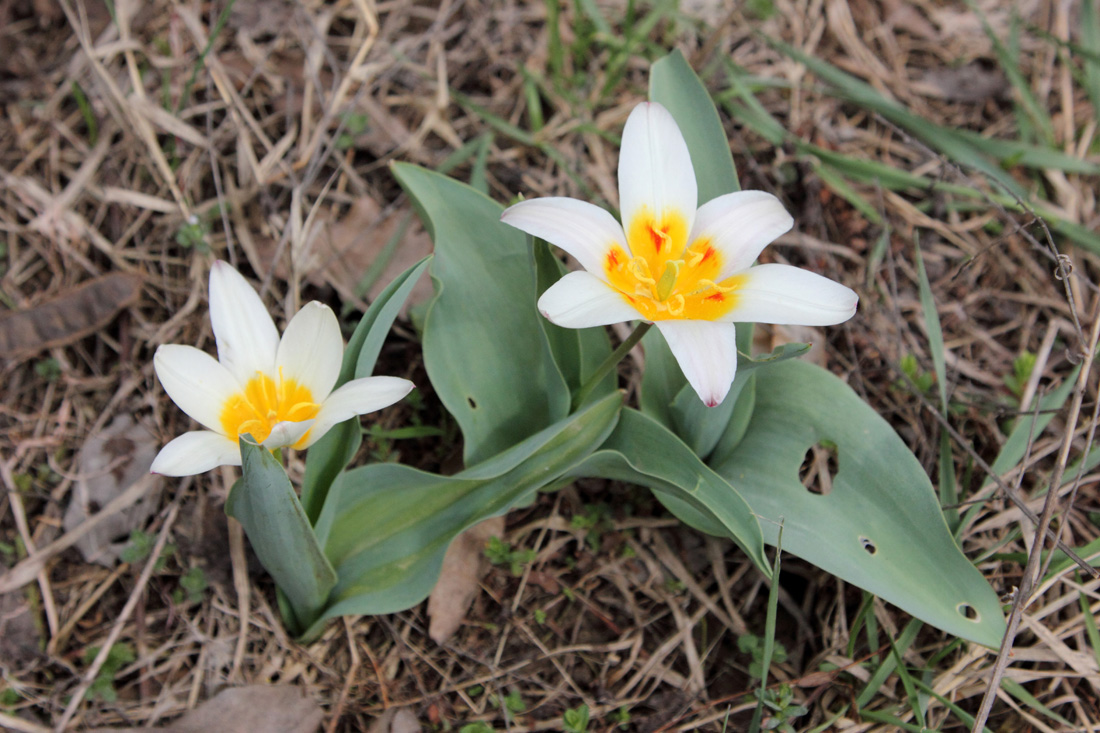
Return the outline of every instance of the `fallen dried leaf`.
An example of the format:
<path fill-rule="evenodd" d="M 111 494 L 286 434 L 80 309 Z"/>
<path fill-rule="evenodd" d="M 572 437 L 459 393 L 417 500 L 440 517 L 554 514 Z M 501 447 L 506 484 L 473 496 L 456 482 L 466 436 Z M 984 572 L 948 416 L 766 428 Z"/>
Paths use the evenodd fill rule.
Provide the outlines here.
<path fill-rule="evenodd" d="M 311 242 L 306 259 L 296 266 L 312 284 L 332 287 L 349 303 L 362 296 L 357 291 L 361 280 L 384 251 L 388 242 L 399 231 L 408 212 L 400 210 L 383 217 L 379 204 L 369 196 L 363 196 L 356 201 L 342 218 L 325 220 L 314 226 L 306 236 Z M 373 283 L 367 292 L 367 300 L 373 300 L 396 276 L 433 252 L 431 240 L 414 215 L 381 275 Z M 403 316 L 408 307 L 428 300 L 433 294 L 430 278 L 421 278 L 414 287 L 401 312 Z M 261 254 L 269 262 L 277 244 L 271 240 L 256 240 Z M 288 274 L 277 265 L 275 272 L 283 278 Z"/>
<path fill-rule="evenodd" d="M 140 293 L 141 279 L 137 275 L 117 272 L 82 283 L 24 311 L 0 314 L 0 356 L 16 359 L 23 358 L 44 349 L 69 344 L 87 336 L 106 326 L 126 307 L 136 301 Z"/>
<path fill-rule="evenodd" d="M 22 591 L 0 594 L 0 660 L 4 660 L 4 664 L 17 668 L 40 657 L 40 635 L 35 625 L 28 600 Z"/>
<path fill-rule="evenodd" d="M 318 729 L 322 720 L 322 711 L 315 701 L 304 695 L 300 689 L 291 685 L 254 685 L 226 689 L 168 726 L 156 729 L 162 733 L 288 733 L 312 733 Z M 123 733 L 143 729 L 129 728 L 98 728 L 91 733 Z"/>
<path fill-rule="evenodd" d="M 485 546 L 491 537 L 502 537 L 504 528 L 504 517 L 495 517 L 483 521 L 459 535 L 451 544 L 445 555 L 439 580 L 428 599 L 427 611 L 430 618 L 429 636 L 439 644 L 449 639 L 460 627 L 467 611 L 478 592 L 480 580 L 488 570 L 489 564 L 484 555 Z"/>
<path fill-rule="evenodd" d="M 914 84 L 914 88 L 929 96 L 933 96 L 947 100 L 968 103 L 978 103 L 1005 97 L 1010 94 L 1010 85 L 1005 74 L 997 67 L 987 67 L 980 63 L 972 63 L 965 66 L 954 68 L 947 67 L 925 70 L 921 83 Z"/>
<path fill-rule="evenodd" d="M 81 450 L 79 461 L 80 473 L 74 484 L 73 494 L 63 520 L 65 532 L 73 530 L 146 475 L 158 450 L 158 444 L 150 434 L 127 415 L 120 415 L 101 432 L 89 438 Z M 132 531 L 142 527 L 157 508 L 163 480 L 154 476 L 154 486 L 137 501 L 108 518 L 74 543 L 87 562 L 96 562 L 109 567 L 117 563 L 119 554 L 127 544 Z"/>
<path fill-rule="evenodd" d="M 422 728 L 415 715 L 409 710 L 405 708 L 391 708 L 385 712 L 374 721 L 368 730 L 368 733 L 420 733 Z"/>
<path fill-rule="evenodd" d="M 800 358 L 811 363 L 824 367 L 827 358 L 823 347 L 824 336 L 821 330 L 810 326 L 758 324 L 753 333 L 753 356 L 770 353 L 785 343 L 811 343 L 811 349 Z"/>

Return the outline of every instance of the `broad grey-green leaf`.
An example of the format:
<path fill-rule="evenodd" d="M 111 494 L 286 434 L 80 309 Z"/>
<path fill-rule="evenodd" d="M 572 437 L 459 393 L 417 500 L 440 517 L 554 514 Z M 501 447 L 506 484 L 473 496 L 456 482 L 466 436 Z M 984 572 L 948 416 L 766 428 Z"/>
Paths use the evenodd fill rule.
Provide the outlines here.
<path fill-rule="evenodd" d="M 448 478 L 395 464 L 372 464 L 343 473 L 335 483 L 319 527 L 326 528 L 322 541 L 339 574 L 339 582 L 331 594 L 331 605 L 307 636 L 318 631 L 322 620 L 344 614 L 380 614 L 406 609 L 426 597 L 437 580 L 445 550 L 456 535 L 484 519 L 506 513 L 509 509 L 529 503 L 538 490 L 552 484 L 603 442 L 614 427 L 622 407 L 621 395 L 612 394 L 521 442 L 489 460 Z"/>
<path fill-rule="evenodd" d="M 436 246 L 431 272 L 436 291 L 426 318 L 422 348 L 429 377 L 443 404 L 458 422 L 464 437 L 464 458 L 469 466 L 495 455 L 567 415 L 570 404 L 570 392 L 556 366 L 536 309 L 536 285 L 525 233 L 499 222 L 503 207 L 468 186 L 428 170 L 407 164 L 396 164 L 391 168 L 399 183 L 411 197 Z"/>
<path fill-rule="evenodd" d="M 341 370 L 334 389 L 353 379 L 370 376 L 382 346 L 403 304 L 428 265 L 430 258 L 425 258 L 395 278 L 379 295 L 362 316 L 345 349 Z M 316 521 L 332 481 L 354 456 L 361 442 L 360 420 L 357 416 L 336 425 L 308 450 L 302 489 L 302 505 L 311 521 Z"/>
<path fill-rule="evenodd" d="M 739 366 L 737 374 L 724 401 L 715 407 L 708 407 L 701 401 L 693 388 L 689 385 L 682 389 L 673 401 L 670 407 L 672 430 L 701 459 L 706 460 L 724 435 L 739 401 L 742 389 L 751 376 L 751 372 Z"/>
<path fill-rule="evenodd" d="M 337 580 L 335 571 L 323 552 L 307 516 L 282 466 L 268 450 L 247 440 L 243 435 L 239 441 L 242 454 L 242 477 L 231 490 L 225 506 L 226 513 L 241 523 L 260 562 L 275 581 L 289 603 L 298 626 L 293 632 L 298 633 L 316 620 Z"/>
<path fill-rule="evenodd" d="M 726 135 L 712 100 L 702 83 L 678 49 L 653 64 L 650 74 L 649 99 L 665 107 L 671 113 L 687 142 L 698 185 L 698 198 L 699 206 L 718 196 L 740 190 L 737 174 Z"/>
<path fill-rule="evenodd" d="M 760 520 L 766 542 L 774 544 L 782 523 L 784 549 L 896 605 L 911 614 L 952 634 L 992 647 L 998 646 L 1006 626 L 996 593 L 955 544 L 942 515 L 932 485 L 920 465 L 891 427 L 843 382 L 821 368 L 794 359 L 756 370 L 756 404 L 747 433 L 734 451 L 711 466 L 738 489 Z M 811 494 L 799 481 L 799 470 L 807 450 L 823 440 L 835 444 L 838 468 L 828 495 Z"/>
<path fill-rule="evenodd" d="M 675 430 L 672 418 L 671 405 L 684 388 L 691 389 L 667 343 L 657 329 L 651 329 L 641 340 L 645 355 L 645 365 L 639 392 L 639 407 L 642 412 L 671 430 Z"/>
<path fill-rule="evenodd" d="M 610 342 L 605 328 L 572 329 L 560 327 L 541 317 L 540 323 L 545 333 L 559 371 L 573 393 L 583 386 L 598 367 L 611 353 Z M 564 263 L 554 255 L 549 246 L 543 240 L 533 239 L 531 254 L 536 274 L 538 297 L 566 273 Z M 610 393 L 616 386 L 615 374 L 610 372 L 588 398 L 595 399 Z"/>
<path fill-rule="evenodd" d="M 672 513 L 689 525 L 709 534 L 730 538 L 740 546 L 766 575 L 771 571 L 764 554 L 761 529 L 750 507 L 732 485 L 708 467 L 676 436 L 654 419 L 636 410 L 628 409 L 623 412 L 615 430 L 601 447 L 581 464 L 570 471 L 573 476 L 597 476 L 647 486 Z"/>

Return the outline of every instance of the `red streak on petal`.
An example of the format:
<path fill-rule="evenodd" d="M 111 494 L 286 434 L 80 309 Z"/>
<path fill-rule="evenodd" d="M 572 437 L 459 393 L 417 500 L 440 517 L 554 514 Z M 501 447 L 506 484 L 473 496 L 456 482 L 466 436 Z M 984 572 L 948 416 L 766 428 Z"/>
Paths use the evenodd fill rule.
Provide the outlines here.
<path fill-rule="evenodd" d="M 705 297 L 704 300 L 711 301 L 718 303 L 724 302 L 725 298 L 724 294 L 720 293 L 715 293 Z"/>

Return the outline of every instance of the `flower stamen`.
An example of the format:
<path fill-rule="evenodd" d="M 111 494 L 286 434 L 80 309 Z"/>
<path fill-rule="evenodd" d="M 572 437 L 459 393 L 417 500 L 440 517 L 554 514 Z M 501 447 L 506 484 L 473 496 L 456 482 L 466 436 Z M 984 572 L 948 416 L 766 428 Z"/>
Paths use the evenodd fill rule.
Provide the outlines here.
<path fill-rule="evenodd" d="M 686 303 L 684 296 L 679 293 L 677 293 L 667 300 L 667 306 L 669 314 L 675 317 L 683 315 Z"/>
<path fill-rule="evenodd" d="M 627 267 L 637 280 L 641 282 L 652 286 L 656 284 L 656 280 L 652 277 L 648 261 L 641 257 L 633 257 Z"/>

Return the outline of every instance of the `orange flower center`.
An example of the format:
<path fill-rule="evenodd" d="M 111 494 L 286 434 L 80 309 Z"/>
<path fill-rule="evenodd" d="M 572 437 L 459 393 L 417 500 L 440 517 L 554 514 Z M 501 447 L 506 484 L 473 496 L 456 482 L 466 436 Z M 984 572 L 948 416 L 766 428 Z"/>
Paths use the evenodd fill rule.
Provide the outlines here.
<path fill-rule="evenodd" d="M 243 391 L 230 397 L 222 408 L 220 419 L 223 431 L 230 439 L 239 440 L 240 435 L 249 434 L 259 443 L 267 439 L 275 425 L 281 422 L 299 422 L 315 418 L 321 407 L 314 401 L 310 389 L 294 380 L 283 378 L 281 368 L 277 381 L 270 376 L 259 372 L 246 384 Z M 308 432 L 294 446 L 303 445 Z"/>
<path fill-rule="evenodd" d="M 694 320 L 716 320 L 730 311 L 736 304 L 736 291 L 743 285 L 744 277 L 735 275 L 718 282 L 714 280 L 723 269 L 723 256 L 705 237 L 688 244 L 687 219 L 678 212 L 666 213 L 659 221 L 649 208 L 643 208 L 631 221 L 626 231 L 628 244 L 633 256 L 628 255 L 620 246 L 614 244 L 605 257 L 604 267 L 609 283 L 648 321 L 677 319 Z"/>

